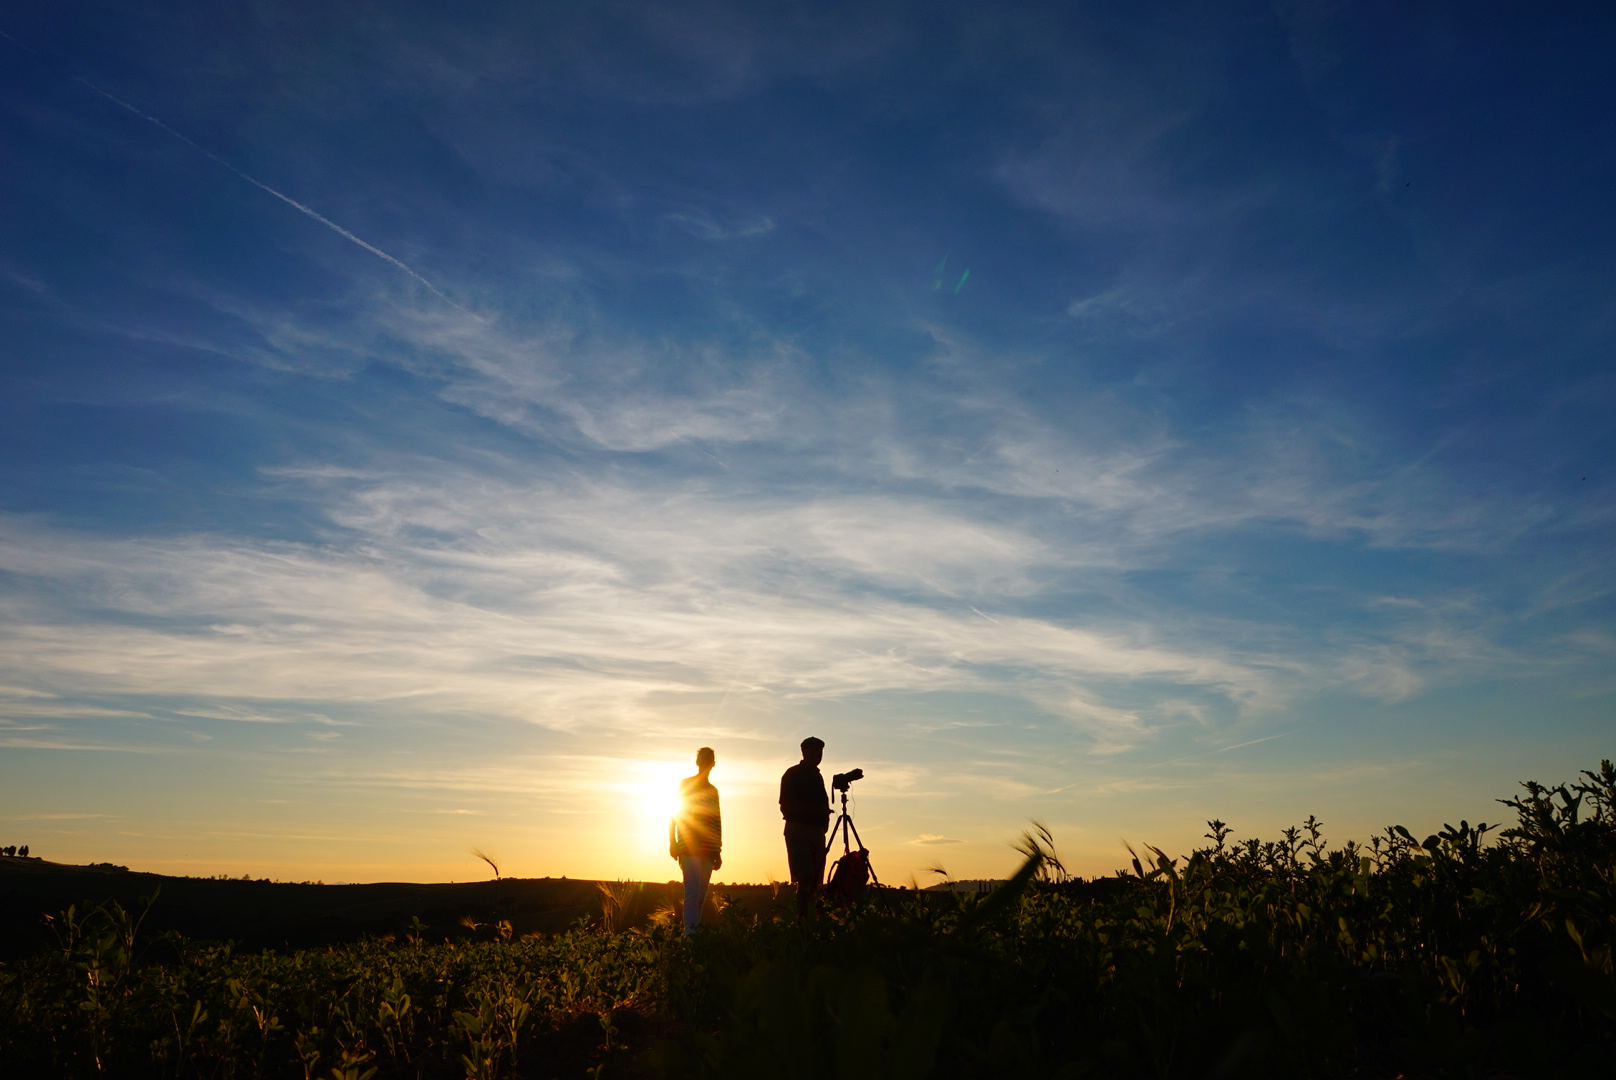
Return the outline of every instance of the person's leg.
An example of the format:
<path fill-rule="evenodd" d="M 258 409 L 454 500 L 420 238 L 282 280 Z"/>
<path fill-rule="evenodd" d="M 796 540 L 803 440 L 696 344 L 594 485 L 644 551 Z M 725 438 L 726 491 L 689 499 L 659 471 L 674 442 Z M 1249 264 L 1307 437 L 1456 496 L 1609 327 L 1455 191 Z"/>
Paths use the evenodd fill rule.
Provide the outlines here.
<path fill-rule="evenodd" d="M 822 837 L 811 827 L 787 823 L 785 834 L 791 877 L 797 888 L 797 912 L 799 919 L 810 913 L 823 876 L 824 864 L 824 853 Z"/>
<path fill-rule="evenodd" d="M 789 821 L 784 828 L 784 838 L 788 859 L 789 878 L 796 888 L 796 911 L 799 919 L 805 914 L 807 899 L 804 892 L 806 885 L 806 873 L 802 858 L 802 847 L 797 829 Z"/>
<path fill-rule="evenodd" d="M 826 852 L 823 835 L 812 835 L 807 847 L 806 858 L 810 885 L 807 897 L 807 910 L 811 913 L 817 901 L 817 896 L 823 884 L 825 874 Z"/>
<path fill-rule="evenodd" d="M 693 933 L 700 921 L 712 868 L 712 860 L 693 856 L 681 856 L 678 861 L 683 875 L 684 897 L 683 926 L 687 936 Z"/>

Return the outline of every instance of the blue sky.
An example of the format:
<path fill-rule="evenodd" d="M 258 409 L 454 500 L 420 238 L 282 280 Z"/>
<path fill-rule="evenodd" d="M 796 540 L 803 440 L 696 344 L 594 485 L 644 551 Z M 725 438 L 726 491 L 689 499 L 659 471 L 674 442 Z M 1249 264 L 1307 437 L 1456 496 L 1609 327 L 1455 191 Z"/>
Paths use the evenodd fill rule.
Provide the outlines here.
<path fill-rule="evenodd" d="M 1496 816 L 1516 779 L 1559 780 L 1613 752 L 1613 498 L 1613 19 L 1577 5 L 1273 4 L 764 4 L 10 5 L 0 30 L 0 825 L 48 857 L 325 880 L 476 877 L 468 846 L 495 850 L 515 874 L 671 876 L 658 835 L 667 789 L 700 744 L 717 748 L 734 881 L 784 875 L 771 789 L 805 734 L 826 738 L 828 767 L 864 766 L 858 819 L 888 879 L 939 862 L 962 877 L 1000 873 L 1027 818 L 1047 820 L 1074 866 L 1097 873 L 1125 861 L 1121 839 L 1187 849 L 1213 815 L 1265 835 L 1314 812 L 1336 838 Z"/>

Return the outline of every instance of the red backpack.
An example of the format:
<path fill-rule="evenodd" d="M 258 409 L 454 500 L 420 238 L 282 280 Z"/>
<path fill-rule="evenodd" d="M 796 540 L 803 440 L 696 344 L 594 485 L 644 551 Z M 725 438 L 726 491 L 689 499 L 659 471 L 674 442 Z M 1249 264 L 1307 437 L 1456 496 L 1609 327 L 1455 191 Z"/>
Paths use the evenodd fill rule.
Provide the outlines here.
<path fill-rule="evenodd" d="M 861 848 L 838 857 L 833 866 L 826 890 L 827 898 L 848 902 L 856 900 L 864 895 L 872 876 L 868 849 Z"/>

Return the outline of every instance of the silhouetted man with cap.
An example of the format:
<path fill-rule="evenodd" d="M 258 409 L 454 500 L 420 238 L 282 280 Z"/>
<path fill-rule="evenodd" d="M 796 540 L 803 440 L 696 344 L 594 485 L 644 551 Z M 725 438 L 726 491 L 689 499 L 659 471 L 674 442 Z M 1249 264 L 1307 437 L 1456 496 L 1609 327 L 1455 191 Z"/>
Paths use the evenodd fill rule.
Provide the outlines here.
<path fill-rule="evenodd" d="M 831 817 L 830 800 L 818 767 L 822 760 L 824 744 L 819 738 L 809 737 L 801 742 L 802 760 L 782 774 L 779 801 L 784 823 L 784 833 L 791 879 L 797 885 L 797 911 L 799 918 L 809 914 L 823 878 L 826 852 L 825 837 Z"/>

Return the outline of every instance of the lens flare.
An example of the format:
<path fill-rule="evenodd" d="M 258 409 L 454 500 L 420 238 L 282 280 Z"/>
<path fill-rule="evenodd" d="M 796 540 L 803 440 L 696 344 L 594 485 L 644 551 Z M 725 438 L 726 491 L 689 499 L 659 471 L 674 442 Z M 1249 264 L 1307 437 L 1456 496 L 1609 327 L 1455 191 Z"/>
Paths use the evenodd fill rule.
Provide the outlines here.
<path fill-rule="evenodd" d="M 645 765 L 642 775 L 635 779 L 633 796 L 636 808 L 635 832 L 642 837 L 642 845 L 649 851 L 666 851 L 669 822 L 679 809 L 679 780 L 695 772 L 691 763 L 651 762 Z"/>

